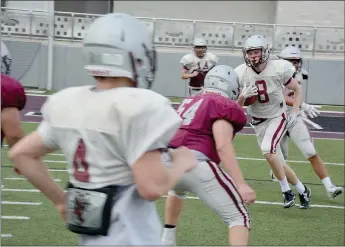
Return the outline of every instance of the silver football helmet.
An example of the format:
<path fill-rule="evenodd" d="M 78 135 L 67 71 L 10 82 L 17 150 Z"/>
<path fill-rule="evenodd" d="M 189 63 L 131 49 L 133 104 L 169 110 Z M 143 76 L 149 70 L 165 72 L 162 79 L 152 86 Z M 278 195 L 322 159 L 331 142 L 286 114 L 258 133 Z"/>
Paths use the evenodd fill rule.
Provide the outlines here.
<path fill-rule="evenodd" d="M 96 19 L 90 26 L 86 32 L 83 44 L 83 52 L 85 56 L 85 68 L 90 76 L 115 77 L 124 77 L 129 78 L 135 82 L 137 87 L 144 88 L 150 88 L 152 84 L 156 70 L 156 52 L 152 42 L 152 38 L 146 26 L 136 18 L 126 14 L 120 13 L 111 13 Z"/>
<path fill-rule="evenodd" d="M 301 70 L 303 61 L 301 54 L 301 52 L 299 48 L 294 46 L 287 46 L 282 50 L 278 56 L 278 58 L 290 61 L 295 67 L 297 72 L 298 72 Z"/>
<path fill-rule="evenodd" d="M 4 43 L 5 42 L 1 41 L 1 73 L 3 73 L 9 75 L 10 75 L 11 69 L 12 59 L 9 51 L 7 47 Z"/>
<path fill-rule="evenodd" d="M 224 65 L 217 65 L 210 70 L 207 74 L 204 81 L 204 93 L 216 93 L 228 98 L 232 100 L 237 100 L 240 93 L 240 89 L 239 80 L 237 73 L 233 69 L 232 67 Z"/>
<path fill-rule="evenodd" d="M 256 67 L 261 64 L 266 62 L 269 58 L 270 54 L 270 47 L 269 43 L 267 39 L 261 35 L 253 35 L 248 38 L 245 42 L 244 46 L 242 50 L 245 62 L 249 67 Z M 248 57 L 248 52 L 251 50 L 256 50 L 258 49 L 262 50 L 261 51 L 261 56 L 259 60 L 257 61 L 251 61 Z"/>
<path fill-rule="evenodd" d="M 196 56 L 200 57 L 201 58 L 206 54 L 207 50 L 207 41 L 206 43 L 205 39 L 201 38 L 195 38 L 193 42 L 193 50 Z"/>

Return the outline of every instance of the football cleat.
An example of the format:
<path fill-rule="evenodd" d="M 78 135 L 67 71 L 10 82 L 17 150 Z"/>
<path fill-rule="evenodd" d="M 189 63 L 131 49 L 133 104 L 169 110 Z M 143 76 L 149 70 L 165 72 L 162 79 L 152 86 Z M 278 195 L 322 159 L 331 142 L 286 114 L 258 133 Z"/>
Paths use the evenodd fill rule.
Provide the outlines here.
<path fill-rule="evenodd" d="M 278 182 L 278 180 L 275 176 L 272 170 L 270 170 L 270 178 L 272 182 Z"/>
<path fill-rule="evenodd" d="M 332 200 L 336 197 L 344 192 L 344 188 L 342 187 L 337 187 L 334 185 L 331 186 L 333 187 L 328 188 L 327 191 L 329 198 Z"/>
<path fill-rule="evenodd" d="M 290 190 L 287 191 L 282 193 L 283 194 L 284 202 L 284 208 L 289 208 L 294 206 L 295 204 L 295 194 Z"/>
<path fill-rule="evenodd" d="M 310 207 L 311 196 L 311 192 L 310 188 L 307 188 L 304 184 L 305 190 L 302 194 L 299 194 L 300 204 L 299 208 L 302 209 L 309 209 Z"/>

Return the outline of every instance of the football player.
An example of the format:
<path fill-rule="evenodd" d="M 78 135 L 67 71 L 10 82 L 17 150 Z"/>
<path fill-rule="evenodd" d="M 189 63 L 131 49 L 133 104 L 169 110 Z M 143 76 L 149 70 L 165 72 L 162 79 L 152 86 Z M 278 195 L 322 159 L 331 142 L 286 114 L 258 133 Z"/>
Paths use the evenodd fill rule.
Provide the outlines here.
<path fill-rule="evenodd" d="M 342 187 L 338 187 L 333 184 L 328 174 L 328 171 L 324 163 L 316 151 L 314 144 L 307 127 L 301 115 L 299 115 L 296 124 L 289 129 L 282 139 L 280 145 L 285 160 L 288 160 L 288 136 L 292 140 L 302 153 L 305 158 L 309 160 L 315 172 L 323 183 L 328 195 L 332 199 L 343 193 L 344 189 Z M 308 72 L 302 68 L 303 59 L 302 58 L 300 49 L 293 46 L 288 46 L 281 51 L 281 53 L 277 56 L 281 59 L 287 60 L 293 64 L 296 70 L 293 76 L 300 84 L 305 80 L 308 79 Z M 311 118 L 317 117 L 320 113 L 315 107 L 304 102 L 301 105 L 301 109 L 305 114 Z M 291 113 L 294 102 L 294 92 L 286 88 L 285 93 L 285 98 L 287 105 L 287 115 Z M 290 183 L 289 175 L 290 171 L 289 170 L 285 170 L 288 180 Z M 284 166 L 284 168 L 288 168 L 288 166 Z M 272 178 L 273 172 L 271 176 Z"/>
<path fill-rule="evenodd" d="M 149 32 L 145 25 L 136 18 L 122 13 L 111 13 L 95 19 L 86 32 L 83 44 L 86 72 L 95 78 L 96 85 L 72 87 L 60 91 L 49 97 L 41 109 L 43 120 L 38 129 L 18 142 L 9 152 L 10 159 L 23 176 L 53 202 L 70 231 L 79 234 L 81 245 L 160 245 L 162 226 L 156 208 L 155 200 L 168 192 L 185 173 L 197 165 L 195 154 L 184 147 L 171 151 L 172 165 L 168 170 L 162 163 L 162 156 L 175 132 L 181 124 L 181 120 L 168 99 L 150 90 L 156 69 L 156 56 Z M 69 177 L 66 196 L 60 187 L 55 183 L 41 159 L 45 154 L 61 149 L 68 161 L 67 169 Z"/>
<path fill-rule="evenodd" d="M 240 105 L 249 104 L 247 112 L 252 118 L 251 124 L 255 131 L 259 146 L 262 152 L 278 180 L 280 184 L 284 199 L 284 208 L 291 208 L 295 203 L 295 195 L 291 190 L 282 163 L 283 159 L 279 144 L 281 139 L 287 130 L 294 126 L 298 119 L 300 104 L 301 106 L 301 86 L 293 77 L 295 69 L 290 62 L 283 60 L 269 60 L 270 51 L 269 44 L 265 37 L 258 35 L 253 35 L 246 40 L 244 45 L 243 52 L 245 63 L 239 66 L 235 70 L 238 75 L 242 91 L 238 101 Z M 294 173 L 293 186 L 294 184 L 297 190 L 300 198 L 300 208 L 309 208 L 311 193 L 310 189 L 300 182 L 300 181 Z M 282 90 L 284 86 L 295 92 L 295 101 L 291 112 L 287 118 L 286 114 L 286 106 Z"/>
<path fill-rule="evenodd" d="M 2 63 L 1 78 L 1 146 L 3 145 L 3 141 L 5 138 L 10 148 L 24 136 L 24 132 L 21 126 L 21 122 L 20 111 L 23 110 L 26 104 L 26 98 L 25 91 L 22 85 L 14 78 L 9 76 L 11 69 L 11 61 L 10 54 L 5 44 L 1 41 L 1 59 Z"/>
<path fill-rule="evenodd" d="M 161 241 L 166 245 L 175 245 L 176 225 L 183 206 L 183 201 L 189 192 L 194 193 L 228 225 L 228 238 L 230 245 L 247 246 L 250 226 L 250 217 L 245 204 L 254 203 L 256 196 L 254 192 L 245 181 L 236 159 L 235 151 L 232 143 L 236 133 L 244 127 L 247 120 L 243 109 L 235 101 L 239 94 L 238 77 L 231 67 L 223 65 L 217 65 L 206 75 L 203 94 L 187 98 L 181 103 L 177 111 L 183 120 L 181 127 L 170 143 L 170 147 L 175 148 L 186 146 L 196 154 L 198 161 L 197 168 L 185 174 L 173 190 L 169 191 L 169 195 L 166 202 L 165 217 L 165 226 Z M 220 161 L 224 165 L 224 171 L 219 165 Z"/>
<path fill-rule="evenodd" d="M 7 75 L 10 75 L 11 70 L 12 58 L 9 51 L 7 47 L 4 43 L 5 42 L 1 41 L 1 73 L 3 73 Z"/>
<path fill-rule="evenodd" d="M 204 79 L 208 71 L 218 63 L 218 57 L 215 55 L 207 51 L 207 45 L 206 41 L 202 38 L 196 38 L 193 42 L 193 53 L 188 54 L 182 57 L 180 62 L 183 67 L 182 72 L 182 79 L 186 80 L 189 79 L 189 95 L 192 96 L 202 93 L 202 88 L 204 83 Z"/>

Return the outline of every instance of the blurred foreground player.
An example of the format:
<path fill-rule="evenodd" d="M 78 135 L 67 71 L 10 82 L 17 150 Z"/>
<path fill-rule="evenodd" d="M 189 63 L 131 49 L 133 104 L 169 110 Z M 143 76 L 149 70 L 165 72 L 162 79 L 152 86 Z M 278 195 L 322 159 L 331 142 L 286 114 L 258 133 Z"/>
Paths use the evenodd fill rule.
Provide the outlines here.
<path fill-rule="evenodd" d="M 10 148 L 24 136 L 24 132 L 21 126 L 20 111 L 24 109 L 26 102 L 26 98 L 25 91 L 23 87 L 20 82 L 13 78 L 9 76 L 11 69 L 11 58 L 8 50 L 5 44 L 1 41 L 1 60 L 2 64 L 1 71 L 1 146 L 3 145 L 3 141 L 5 138 Z"/>
<path fill-rule="evenodd" d="M 189 192 L 194 193 L 226 223 L 229 229 L 228 238 L 230 245 L 237 245 L 244 246 L 248 244 L 250 224 L 250 217 L 245 204 L 254 203 L 256 196 L 254 192 L 245 181 L 236 159 L 236 154 L 232 143 L 236 133 L 240 131 L 245 125 L 247 120 L 243 109 L 235 101 L 239 94 L 239 87 L 238 78 L 231 66 L 219 65 L 209 71 L 205 79 L 203 94 L 188 98 L 182 102 L 177 111 L 183 119 L 182 125 L 170 143 L 170 147 L 175 148 L 186 146 L 196 154 L 198 161 L 197 168 L 185 174 L 173 190 L 169 191 L 169 195 L 166 202 L 165 215 L 165 226 L 162 238 L 163 245 L 176 245 L 175 236 L 178 219 L 183 206 L 183 201 Z M 220 161 L 224 167 L 224 171 L 219 165 Z"/>
<path fill-rule="evenodd" d="M 49 97 L 42 108 L 43 121 L 35 132 L 24 138 L 10 150 L 9 155 L 16 168 L 53 203 L 65 221 L 68 229 L 80 235 L 80 245 L 160 245 L 161 223 L 154 201 L 171 189 L 184 173 L 195 167 L 197 162 L 194 153 L 183 147 L 170 152 L 172 159 L 172 166 L 168 170 L 162 163 L 162 156 L 175 132 L 180 125 L 181 120 L 168 99 L 150 90 L 156 69 L 156 56 L 147 27 L 137 19 L 126 14 L 112 13 L 98 18 L 89 26 L 84 39 L 83 50 L 85 57 L 85 68 L 90 76 L 95 77 L 96 85 L 67 88 Z M 40 158 L 46 154 L 61 149 L 69 163 L 67 169 L 69 177 L 67 196 L 55 182 Z"/>

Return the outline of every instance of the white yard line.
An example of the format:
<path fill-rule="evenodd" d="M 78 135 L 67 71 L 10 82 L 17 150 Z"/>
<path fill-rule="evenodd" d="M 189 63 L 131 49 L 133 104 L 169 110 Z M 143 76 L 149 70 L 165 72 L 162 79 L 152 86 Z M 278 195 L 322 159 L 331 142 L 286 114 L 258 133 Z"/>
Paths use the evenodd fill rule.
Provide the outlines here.
<path fill-rule="evenodd" d="M 18 177 L 8 177 L 4 178 L 4 180 L 28 180 L 26 178 Z M 61 179 L 54 179 L 54 181 L 59 182 L 61 182 Z"/>
<path fill-rule="evenodd" d="M 11 234 L 1 234 L 1 238 L 10 238 L 14 235 Z"/>
<path fill-rule="evenodd" d="M 241 157 L 237 157 L 238 160 L 243 160 L 260 161 L 266 161 L 266 159 L 258 158 L 251 158 Z M 311 162 L 304 160 L 306 161 L 294 160 L 288 160 L 285 162 L 290 163 L 309 163 Z M 340 166 L 344 166 L 344 164 L 342 163 L 338 163 L 324 162 L 324 164 L 329 165 Z"/>
<path fill-rule="evenodd" d="M 237 157 L 237 159 L 242 160 L 260 161 L 265 161 L 265 159 L 259 158 L 253 158 L 241 157 Z M 288 163 L 310 163 L 309 161 L 305 160 L 304 161 L 298 160 L 287 160 Z M 345 164 L 343 163 L 323 162 L 325 163 L 323 164 L 329 165 L 340 166 L 344 166 Z M 49 163 L 60 163 L 67 164 L 67 162 L 65 161 L 60 161 L 48 160 L 44 160 L 44 162 Z M 63 156 L 62 154 L 61 156 Z M 60 154 L 59 155 L 60 157 Z"/>
<path fill-rule="evenodd" d="M 265 161 L 265 159 L 261 158 L 240 157 L 237 157 L 238 160 L 242 160 L 259 161 Z M 42 160 L 46 163 L 52 163 L 67 164 L 67 162 L 66 161 L 58 160 Z M 307 163 L 309 164 L 310 162 L 306 160 L 287 160 L 288 163 Z M 324 162 L 324 164 L 328 165 L 341 166 L 345 166 L 345 164 L 344 163 L 328 162 Z M 64 156 L 64 154 L 60 154 L 56 153 L 57 154 L 48 154 L 51 156 Z M 61 171 L 67 171 L 64 169 L 62 170 L 58 170 Z M 22 179 L 18 179 L 16 180 L 21 180 Z M 11 179 L 8 179 L 8 180 L 12 180 Z M 15 180 L 16 179 L 12 179 L 13 180 Z"/>
<path fill-rule="evenodd" d="M 313 137 L 313 139 L 318 140 L 327 140 L 336 141 L 340 141 L 344 142 L 344 139 L 335 138 L 321 137 Z M 241 133 L 241 132 L 237 134 L 241 135 L 245 135 L 254 136 L 256 135 L 252 133 Z M 332 133 L 342 134 L 344 134 L 339 132 L 334 132 Z"/>
<path fill-rule="evenodd" d="M 2 189 L 2 192 L 40 192 L 39 190 L 35 189 Z"/>
<path fill-rule="evenodd" d="M 1 191 L 18 192 L 34 192 L 39 193 L 40 191 L 36 189 L 4 189 Z M 313 204 L 312 203 L 311 207 L 326 208 L 340 209 L 344 209 L 345 207 L 343 206 L 324 205 Z M 261 201 L 257 201 L 254 203 L 258 204 L 271 205 L 283 205 L 283 203 L 277 202 Z M 187 199 L 199 199 L 198 197 L 188 196 Z M 164 196 L 162 197 L 166 197 L 168 196 Z M 297 203 L 296 205 L 298 205 Z"/>
<path fill-rule="evenodd" d="M 1 219 L 5 219 L 16 220 L 29 220 L 30 218 L 31 217 L 23 216 L 1 216 Z"/>
<path fill-rule="evenodd" d="M 33 202 L 24 202 L 8 201 L 1 201 L 1 204 L 6 205 L 28 205 L 37 206 L 42 204 L 43 203 Z"/>
<path fill-rule="evenodd" d="M 324 205 L 312 204 L 311 205 L 311 209 L 312 207 L 325 208 L 341 209 L 345 209 L 345 207 L 343 206 Z M 283 205 L 283 203 L 277 202 L 261 201 L 255 201 L 255 204 L 272 205 Z M 198 197 L 188 196 L 187 195 L 187 199 L 191 199 L 200 200 Z M 299 206 L 299 204 L 296 204 L 294 205 Z M 164 196 L 162 197 L 166 197 L 168 196 Z"/>

